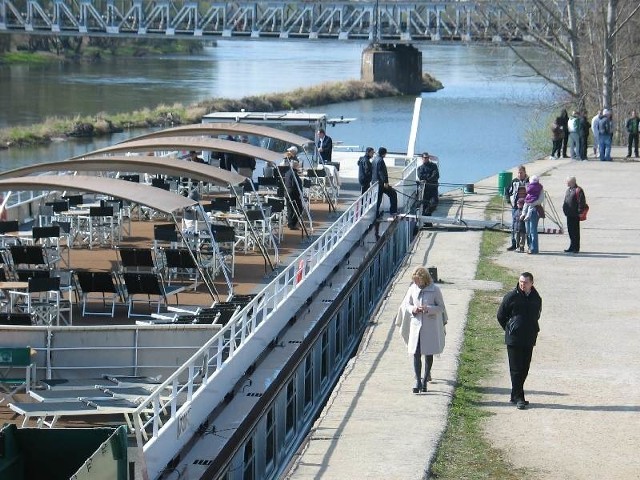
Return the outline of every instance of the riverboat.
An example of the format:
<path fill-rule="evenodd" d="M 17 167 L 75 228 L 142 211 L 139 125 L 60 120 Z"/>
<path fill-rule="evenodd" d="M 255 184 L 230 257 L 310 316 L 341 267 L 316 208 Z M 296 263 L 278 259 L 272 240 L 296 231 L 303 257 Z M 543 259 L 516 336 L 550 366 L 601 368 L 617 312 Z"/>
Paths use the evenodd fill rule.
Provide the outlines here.
<path fill-rule="evenodd" d="M 277 478 L 307 433 L 351 355 L 395 271 L 409 247 L 415 227 L 415 216 L 380 222 L 375 218 L 376 186 L 363 194 L 343 188 L 354 169 L 357 153 L 343 154 L 344 164 L 320 165 L 312 135 L 328 121 L 323 115 L 280 114 L 278 129 L 266 114 L 232 113 L 226 118 L 205 117 L 202 124 L 172 128 L 136 138 L 62 162 L 50 162 L 1 173 L 2 249 L 0 381 L 3 391 L 0 415 L 8 424 L 1 433 L 5 455 L 0 457 L 0 478 L 104 478 L 92 465 L 118 479 Z M 296 215 L 302 229 L 288 230 L 282 217 L 290 203 L 279 187 L 284 169 L 278 167 L 285 146 L 297 146 L 304 171 L 302 195 L 308 200 Z M 217 167 L 216 156 L 227 154 L 256 158 L 274 174 L 245 176 Z M 415 195 L 415 159 L 399 154 L 395 173 L 402 206 Z M 286 130 L 287 120 L 307 123 L 306 132 Z M 89 451 L 88 429 L 95 430 L 96 449 Z M 228 135 L 247 137 L 248 143 L 228 140 Z M 110 440 L 103 427 L 116 427 Z M 77 445 L 78 451 L 69 453 L 68 444 Z"/>

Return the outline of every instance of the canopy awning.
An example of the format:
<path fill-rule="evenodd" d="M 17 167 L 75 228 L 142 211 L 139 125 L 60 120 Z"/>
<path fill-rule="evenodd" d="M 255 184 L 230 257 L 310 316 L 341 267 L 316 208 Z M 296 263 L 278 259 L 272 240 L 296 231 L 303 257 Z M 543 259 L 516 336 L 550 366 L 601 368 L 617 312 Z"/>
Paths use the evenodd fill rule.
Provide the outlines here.
<path fill-rule="evenodd" d="M 128 141 L 176 136 L 211 135 L 249 135 L 276 139 L 292 145 L 303 147 L 310 144 L 314 144 L 314 140 L 286 131 L 265 126 L 245 123 L 216 122 L 218 123 L 206 123 L 186 125 L 162 130 L 135 137 Z"/>
<path fill-rule="evenodd" d="M 0 191 L 44 191 L 51 190 L 66 191 L 89 192 L 102 194 L 140 204 L 166 214 L 173 214 L 180 211 L 198 204 L 195 200 L 158 188 L 147 185 L 134 183 L 122 180 L 103 177 L 96 177 L 76 175 L 41 175 L 43 176 L 17 177 L 0 180 Z"/>
<path fill-rule="evenodd" d="M 133 140 L 100 149 L 81 155 L 71 158 L 73 159 L 94 157 L 98 155 L 111 154 L 127 152 L 149 152 L 175 150 L 180 150 L 189 151 L 193 150 L 200 151 L 215 151 L 227 153 L 237 154 L 264 160 L 270 163 L 278 163 L 282 158 L 282 153 L 275 152 L 259 147 L 250 144 L 226 140 L 200 137 L 185 137 L 176 136 L 172 137 L 164 137 L 151 139 Z"/>
<path fill-rule="evenodd" d="M 70 160 L 32 165 L 0 173 L 0 179 L 25 176 L 37 173 L 60 171 L 128 172 L 141 172 L 174 176 L 184 176 L 199 181 L 204 181 L 223 186 L 237 185 L 243 182 L 246 177 L 236 173 L 205 164 L 177 159 L 173 157 L 164 157 L 140 155 L 132 156 L 103 156 Z"/>

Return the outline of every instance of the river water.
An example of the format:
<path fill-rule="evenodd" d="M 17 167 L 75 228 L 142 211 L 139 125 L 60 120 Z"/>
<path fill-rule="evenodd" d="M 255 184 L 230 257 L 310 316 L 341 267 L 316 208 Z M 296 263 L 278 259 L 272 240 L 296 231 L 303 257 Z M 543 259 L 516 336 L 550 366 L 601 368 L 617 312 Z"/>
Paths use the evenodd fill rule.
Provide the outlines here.
<path fill-rule="evenodd" d="M 216 47 L 206 47 L 200 55 L 107 60 L 89 65 L 0 66 L 0 128 L 29 124 L 56 116 L 88 115 L 99 112 L 113 113 L 177 102 L 186 104 L 213 97 L 235 98 L 272 92 L 282 92 L 326 82 L 360 78 L 360 54 L 367 44 L 356 42 L 320 41 L 236 41 L 219 41 Z M 532 76 L 505 46 L 417 45 L 423 52 L 423 69 L 442 81 L 445 88 L 435 93 L 424 93 L 416 151 L 427 150 L 440 158 L 441 182 L 460 184 L 471 183 L 529 159 L 523 136 L 553 101 L 556 92 L 543 81 Z M 335 140 L 350 145 L 386 146 L 390 151 L 406 151 L 413 108 L 414 97 L 403 97 L 356 101 L 307 109 L 335 116 L 356 117 L 355 123 L 333 127 L 328 132 Z M 0 150 L 0 169 L 5 170 L 24 165 L 67 158 L 143 132 L 134 131 L 95 141 L 72 141 L 56 143 L 45 148 Z"/>

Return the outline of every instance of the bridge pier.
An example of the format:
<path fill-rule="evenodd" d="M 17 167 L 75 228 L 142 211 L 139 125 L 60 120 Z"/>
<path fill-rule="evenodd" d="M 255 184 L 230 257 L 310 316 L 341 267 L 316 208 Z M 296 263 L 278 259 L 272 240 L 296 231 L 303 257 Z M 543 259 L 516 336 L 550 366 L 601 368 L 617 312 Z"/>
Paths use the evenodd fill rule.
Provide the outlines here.
<path fill-rule="evenodd" d="M 380 83 L 388 82 L 406 94 L 419 94 L 422 90 L 422 53 L 412 45 L 404 44 L 394 44 L 372 43 L 362 52 L 361 71 L 361 80 Z"/>

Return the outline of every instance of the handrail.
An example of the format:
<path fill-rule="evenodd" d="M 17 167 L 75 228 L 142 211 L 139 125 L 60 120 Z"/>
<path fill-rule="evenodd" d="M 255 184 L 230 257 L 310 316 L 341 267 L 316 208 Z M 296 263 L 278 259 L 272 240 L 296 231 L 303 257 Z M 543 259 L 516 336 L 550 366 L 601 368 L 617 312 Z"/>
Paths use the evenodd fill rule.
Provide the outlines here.
<path fill-rule="evenodd" d="M 221 370 L 247 342 L 270 318 L 275 310 L 286 301 L 307 278 L 313 272 L 322 265 L 323 261 L 359 222 L 366 217 L 367 212 L 374 207 L 377 199 L 377 189 L 375 185 L 362 195 L 312 244 L 297 257 L 280 273 L 254 298 L 188 360 L 142 401 L 132 415 L 138 447 L 146 447 L 172 421 L 160 418 L 162 414 L 175 418 L 183 411 L 188 411 L 190 402 L 202 388 L 215 379 Z M 177 399 L 182 395 L 186 395 L 186 402 L 178 408 Z M 187 381 L 182 383 L 178 380 L 187 374 Z M 151 430 L 150 437 L 147 429 Z M 168 389 L 172 393 L 167 395 Z"/>

